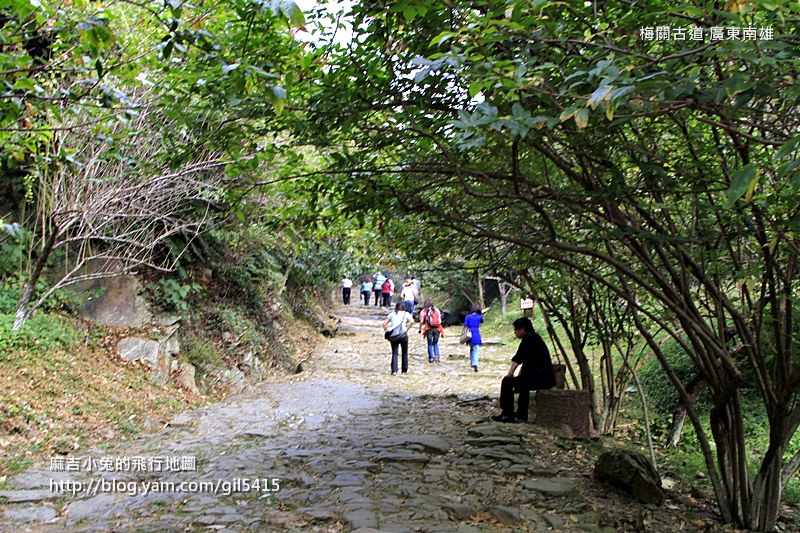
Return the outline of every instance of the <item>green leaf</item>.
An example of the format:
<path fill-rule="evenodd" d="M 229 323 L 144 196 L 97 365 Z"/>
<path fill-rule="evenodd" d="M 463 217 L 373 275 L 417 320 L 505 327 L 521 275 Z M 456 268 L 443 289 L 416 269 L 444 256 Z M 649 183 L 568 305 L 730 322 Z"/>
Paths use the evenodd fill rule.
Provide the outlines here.
<path fill-rule="evenodd" d="M 575 105 L 564 110 L 559 117 L 559 118 L 562 122 L 567 120 L 573 116 L 578 110 L 578 109 Z"/>
<path fill-rule="evenodd" d="M 602 101 L 610 99 L 610 94 L 614 87 L 609 85 L 607 86 L 601 87 L 594 91 L 586 104 L 594 110 L 599 104 Z"/>
<path fill-rule="evenodd" d="M 469 88 L 469 97 L 472 98 L 482 90 L 484 85 L 480 82 L 475 81 L 470 83 Z"/>
<path fill-rule="evenodd" d="M 784 143 L 775 155 L 773 159 L 775 161 L 779 160 L 794 152 L 797 146 L 800 141 L 800 136 L 797 136 Z"/>
<path fill-rule="evenodd" d="M 575 121 L 578 128 L 584 128 L 588 125 L 589 113 L 589 109 L 585 107 L 578 111 L 575 115 Z"/>
<path fill-rule="evenodd" d="M 730 186 L 726 194 L 726 208 L 732 207 L 737 200 L 748 191 L 752 192 L 757 182 L 758 176 L 758 170 L 755 165 L 751 163 L 736 170 L 732 177 Z"/>
<path fill-rule="evenodd" d="M 457 34 L 449 31 L 446 31 L 441 33 L 432 39 L 429 46 L 434 46 L 438 44 L 441 44 L 452 38 Z"/>
<path fill-rule="evenodd" d="M 34 90 L 35 85 L 32 79 L 26 78 L 19 78 L 14 84 L 14 89 L 29 90 Z"/>
<path fill-rule="evenodd" d="M 800 160 L 796 160 L 780 166 L 776 175 L 777 179 L 781 180 L 788 175 L 792 175 L 800 165 Z"/>
<path fill-rule="evenodd" d="M 294 27 L 301 28 L 305 26 L 305 20 L 303 12 L 295 2 L 291 0 L 273 0 L 272 2 L 271 9 L 276 15 L 284 17 L 287 22 Z"/>
<path fill-rule="evenodd" d="M 794 191 L 796 192 L 800 191 L 800 172 L 796 172 L 798 173 L 795 173 L 791 181 L 791 185 Z"/>
<path fill-rule="evenodd" d="M 239 67 L 239 63 L 232 63 L 234 64 L 224 65 L 222 67 L 222 72 L 227 74 L 228 73 L 238 68 Z"/>

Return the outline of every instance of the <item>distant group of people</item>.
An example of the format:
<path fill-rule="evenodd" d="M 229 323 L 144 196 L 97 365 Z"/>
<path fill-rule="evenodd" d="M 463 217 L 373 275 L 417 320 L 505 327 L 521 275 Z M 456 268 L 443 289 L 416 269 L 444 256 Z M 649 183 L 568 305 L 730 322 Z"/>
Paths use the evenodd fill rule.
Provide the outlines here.
<path fill-rule="evenodd" d="M 373 277 L 366 277 L 361 284 L 360 293 L 365 306 L 369 306 L 374 293 L 374 306 L 391 307 L 392 299 L 396 291 L 394 281 L 379 271 Z M 413 276 L 405 281 L 400 291 L 401 301 L 405 303 L 407 311 L 413 314 L 415 306 L 419 303 L 420 295 L 420 281 Z M 353 282 L 345 276 L 342 280 L 342 294 L 344 306 L 350 304 Z"/>
<path fill-rule="evenodd" d="M 530 391 L 552 388 L 556 384 L 555 375 L 549 351 L 541 336 L 535 332 L 530 319 L 524 317 L 513 321 L 514 334 L 521 342 L 501 383 L 500 401 L 501 413 L 491 419 L 506 423 L 527 421 Z M 407 373 L 409 365 L 408 348 L 408 333 L 415 322 L 413 312 L 420 299 L 420 282 L 413 276 L 405 281 L 400 291 L 401 301 L 397 302 L 393 312 L 389 313 L 383 323 L 384 334 L 391 347 L 391 374 Z M 420 312 L 418 332 L 427 340 L 428 363 L 440 363 L 439 339 L 444 337 L 443 318 L 442 311 L 435 307 L 431 299 L 426 299 Z M 462 334 L 470 348 L 470 365 L 474 372 L 478 372 L 479 360 L 479 347 L 483 344 L 479 328 L 484 321 L 481 307 L 474 304 L 465 319 Z M 391 300 L 394 293 L 394 282 L 379 272 L 373 278 L 367 277 L 361 286 L 361 293 L 366 306 L 370 305 L 371 295 L 375 293 L 375 304 L 384 307 L 391 306 Z M 349 305 L 352 281 L 345 277 L 342 282 L 343 299 L 344 305 Z M 514 399 L 515 392 L 520 394 L 516 410 Z"/>

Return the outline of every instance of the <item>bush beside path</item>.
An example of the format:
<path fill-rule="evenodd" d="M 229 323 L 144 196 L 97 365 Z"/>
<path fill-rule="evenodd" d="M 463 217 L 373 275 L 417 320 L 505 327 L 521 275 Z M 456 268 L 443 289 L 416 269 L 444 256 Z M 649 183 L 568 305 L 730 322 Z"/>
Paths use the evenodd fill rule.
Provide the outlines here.
<path fill-rule="evenodd" d="M 320 343 L 299 374 L 264 382 L 222 402 L 181 414 L 164 430 L 131 442 L 109 443 L 80 457 L 95 459 L 92 471 L 51 472 L 48 464 L 13 477 L 3 493 L 0 531 L 141 532 L 215 531 L 219 532 L 350 531 L 432 532 L 593 531 L 707 531 L 718 526 L 705 502 L 673 494 L 663 507 L 640 504 L 592 480 L 592 464 L 604 447 L 615 443 L 572 440 L 530 424 L 503 425 L 489 420 L 496 413 L 500 379 L 516 346 L 484 345 L 478 374 L 470 369 L 466 348 L 456 343 L 461 328 L 448 328 L 441 343 L 442 363 L 428 364 L 425 341 L 412 329 L 409 374 L 390 376 L 390 350 L 379 326 L 388 311 L 353 304 L 336 310 L 342 320 L 337 336 Z M 176 458 L 173 471 L 135 471 L 130 462 L 136 458 Z M 51 490 L 52 481 L 74 489 L 79 482 L 82 490 L 74 495 Z"/>

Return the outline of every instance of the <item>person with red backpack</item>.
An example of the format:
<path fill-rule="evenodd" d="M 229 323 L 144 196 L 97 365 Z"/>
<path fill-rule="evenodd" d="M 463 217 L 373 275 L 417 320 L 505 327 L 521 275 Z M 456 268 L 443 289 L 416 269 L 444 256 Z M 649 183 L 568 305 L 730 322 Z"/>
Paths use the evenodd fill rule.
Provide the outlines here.
<path fill-rule="evenodd" d="M 434 306 L 431 299 L 425 299 L 422 310 L 420 313 L 420 332 L 427 340 L 429 363 L 440 362 L 440 355 L 438 343 L 440 336 L 443 337 L 442 312 Z"/>

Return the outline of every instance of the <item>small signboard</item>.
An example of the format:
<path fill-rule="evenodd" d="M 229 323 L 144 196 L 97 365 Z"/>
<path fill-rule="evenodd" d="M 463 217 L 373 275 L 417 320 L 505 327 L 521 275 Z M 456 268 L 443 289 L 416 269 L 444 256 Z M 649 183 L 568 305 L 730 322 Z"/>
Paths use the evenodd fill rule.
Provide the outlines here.
<path fill-rule="evenodd" d="M 533 299 L 522 299 L 520 302 L 520 309 L 523 310 L 529 309 L 533 309 L 534 303 Z"/>

